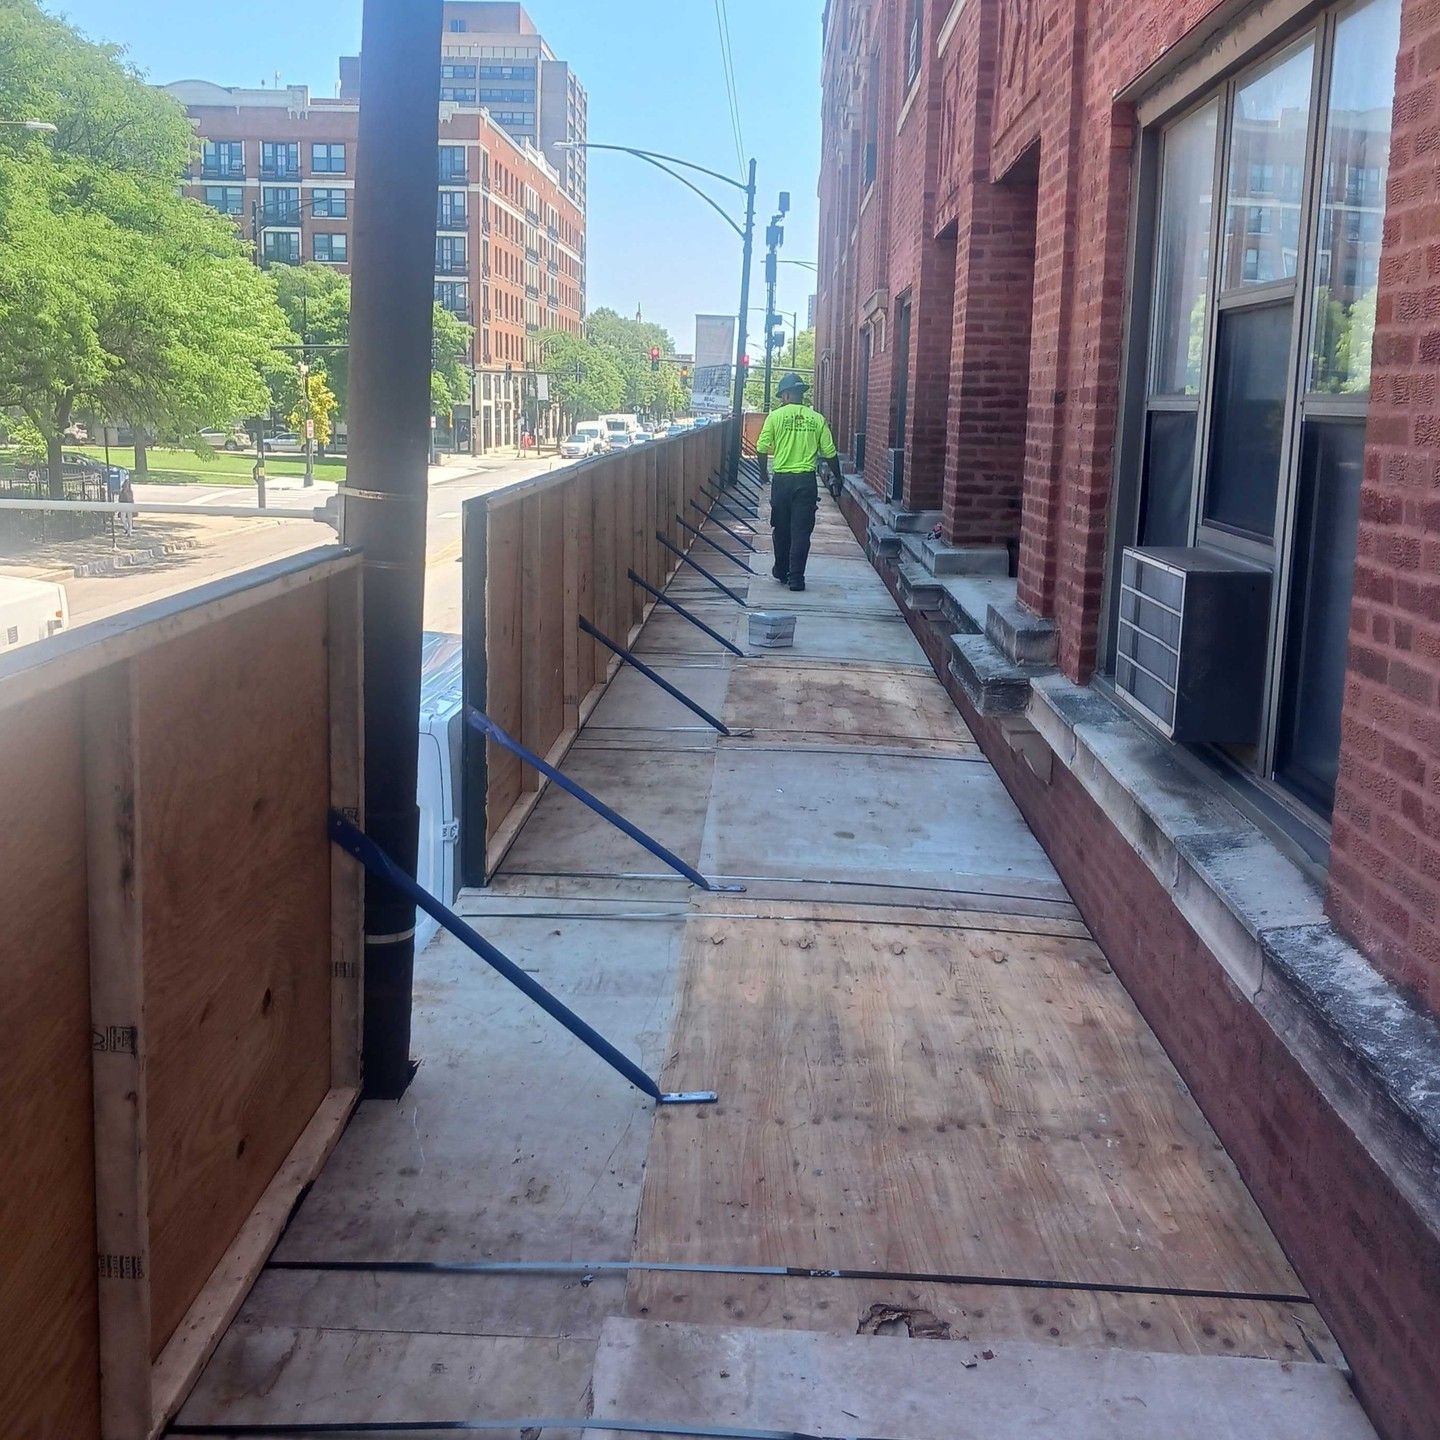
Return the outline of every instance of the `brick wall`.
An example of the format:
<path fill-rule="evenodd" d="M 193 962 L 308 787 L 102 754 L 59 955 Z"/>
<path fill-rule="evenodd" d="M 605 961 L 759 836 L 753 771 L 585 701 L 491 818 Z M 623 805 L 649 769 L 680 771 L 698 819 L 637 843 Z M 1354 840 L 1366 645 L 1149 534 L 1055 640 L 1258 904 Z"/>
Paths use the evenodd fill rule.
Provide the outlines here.
<path fill-rule="evenodd" d="M 1330 863 L 1330 910 L 1378 966 L 1440 1014 L 1440 640 L 1440 273 L 1440 7 L 1420 0 L 1403 4 L 1390 174 L 1377 315 L 1340 771 Z"/>
<path fill-rule="evenodd" d="M 967 724 L 1043 845 L 1107 958 L 1216 1131 L 1351 1365 L 1357 1392 L 1382 1440 L 1433 1440 L 1440 1405 L 1440 1367 L 1435 1364 L 1434 1337 L 1440 1334 L 1440 1240 L 1419 1218 L 1193 931 L 1145 864 L 1076 779 L 1057 760 L 1049 785 L 1040 781 L 1003 738 L 997 723 L 976 714 L 949 673 L 945 631 L 908 615 L 910 625 Z M 865 518 L 847 501 L 847 520 L 863 541 Z M 881 571 L 893 592 L 896 576 Z"/>

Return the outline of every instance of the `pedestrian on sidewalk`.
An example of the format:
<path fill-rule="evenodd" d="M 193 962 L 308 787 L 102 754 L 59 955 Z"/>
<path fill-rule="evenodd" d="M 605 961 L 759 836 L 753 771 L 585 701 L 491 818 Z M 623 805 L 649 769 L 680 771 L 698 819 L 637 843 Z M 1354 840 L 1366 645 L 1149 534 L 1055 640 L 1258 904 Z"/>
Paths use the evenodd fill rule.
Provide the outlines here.
<path fill-rule="evenodd" d="M 135 505 L 135 499 L 130 472 L 125 470 L 118 498 L 122 507 L 127 507 Z M 133 538 L 134 530 L 134 511 L 128 508 L 124 508 L 121 513 L 123 529 L 127 538 Z"/>
<path fill-rule="evenodd" d="M 778 387 L 779 407 L 767 416 L 755 445 L 763 483 L 767 478 L 769 458 L 774 456 L 774 471 L 771 494 L 771 513 L 775 558 L 771 575 L 794 592 L 805 590 L 805 571 L 818 505 L 817 458 L 825 459 L 838 485 L 841 470 L 832 433 L 824 417 L 804 403 L 806 383 L 793 371 L 782 378 Z"/>

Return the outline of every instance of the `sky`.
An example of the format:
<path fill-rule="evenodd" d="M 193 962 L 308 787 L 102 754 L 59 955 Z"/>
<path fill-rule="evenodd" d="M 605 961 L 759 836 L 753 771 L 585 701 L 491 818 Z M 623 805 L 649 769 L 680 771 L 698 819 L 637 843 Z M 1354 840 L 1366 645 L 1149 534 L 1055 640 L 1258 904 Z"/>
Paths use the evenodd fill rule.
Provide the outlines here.
<path fill-rule="evenodd" d="M 589 140 L 654 149 L 741 177 L 720 51 L 716 6 L 723 3 L 728 20 L 745 157 L 757 159 L 759 192 L 749 349 L 758 356 L 764 331 L 763 234 L 782 189 L 792 195 L 782 258 L 816 260 L 820 106 L 821 0 L 526 0 L 526 8 L 557 56 L 573 64 L 589 94 Z M 134 64 L 155 84 L 197 77 L 225 85 L 291 84 L 308 84 L 316 94 L 335 94 L 338 56 L 359 51 L 362 0 L 331 0 L 324 5 L 280 0 L 41 0 L 93 39 L 122 44 Z M 592 153 L 589 191 L 589 304 L 658 321 L 669 329 L 681 351 L 692 349 L 695 312 L 735 312 L 739 299 L 740 241 L 718 216 L 669 177 L 630 156 Z M 802 329 L 815 272 L 797 265 L 780 265 L 777 310 L 798 312 Z M 742 221 L 744 195 L 717 183 L 712 193 Z"/>

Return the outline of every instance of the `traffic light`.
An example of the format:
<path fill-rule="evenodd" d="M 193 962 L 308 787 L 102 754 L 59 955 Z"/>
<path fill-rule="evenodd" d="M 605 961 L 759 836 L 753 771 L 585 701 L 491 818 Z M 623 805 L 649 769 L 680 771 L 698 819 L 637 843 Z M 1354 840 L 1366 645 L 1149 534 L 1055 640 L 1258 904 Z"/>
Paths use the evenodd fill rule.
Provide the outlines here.
<path fill-rule="evenodd" d="M 750 367 L 751 362 L 749 354 L 744 354 L 741 358 L 741 364 L 742 368 L 747 369 Z"/>
<path fill-rule="evenodd" d="M 679 372 L 679 377 L 682 383 L 688 384 L 690 380 L 690 367 L 687 365 L 681 365 Z"/>
<path fill-rule="evenodd" d="M 658 372 L 660 368 L 660 360 L 661 352 L 659 346 L 652 346 L 649 352 L 650 366 L 652 373 Z"/>

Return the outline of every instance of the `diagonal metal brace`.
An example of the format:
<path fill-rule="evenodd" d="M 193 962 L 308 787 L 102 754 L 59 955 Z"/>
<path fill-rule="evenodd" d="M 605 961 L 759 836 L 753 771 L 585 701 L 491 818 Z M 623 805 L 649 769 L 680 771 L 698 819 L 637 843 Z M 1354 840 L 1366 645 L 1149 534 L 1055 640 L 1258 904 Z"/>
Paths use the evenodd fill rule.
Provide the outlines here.
<path fill-rule="evenodd" d="M 754 575 L 748 564 L 743 558 L 735 556 L 705 535 L 701 530 L 690 524 L 677 514 L 675 518 L 681 526 L 695 537 L 741 568 L 749 575 Z"/>
<path fill-rule="evenodd" d="M 359 861 L 370 872 L 399 890 L 624 1077 L 658 1104 L 711 1103 L 718 1098 L 715 1092 L 662 1092 L 657 1082 L 543 986 L 414 880 L 346 816 L 332 809 L 328 820 L 331 841 Z"/>
<path fill-rule="evenodd" d="M 726 725 L 691 699 L 681 690 L 663 677 L 623 646 L 612 640 L 581 615 L 577 617 L 578 625 L 582 632 L 592 637 L 669 694 L 721 735 L 729 737 L 733 733 Z"/>
<path fill-rule="evenodd" d="M 746 599 L 732 588 L 726 585 L 683 551 L 671 543 L 658 529 L 655 536 L 664 547 L 673 553 L 682 563 L 690 565 L 713 585 L 742 607 L 746 605 Z"/>
<path fill-rule="evenodd" d="M 512 737 L 487 714 L 469 705 L 464 712 L 467 723 L 508 750 L 639 844 L 662 862 L 701 889 L 712 892 L 743 893 L 744 886 L 719 883 L 708 879 L 696 869 L 615 811 L 598 798 Z"/>
<path fill-rule="evenodd" d="M 712 503 L 712 509 L 717 506 L 744 528 L 753 533 L 756 528 L 747 518 L 728 504 L 719 496 L 702 483 L 699 488 L 701 494 Z M 750 517 L 758 520 L 758 512 Z"/>
<path fill-rule="evenodd" d="M 703 517 L 719 527 L 746 550 L 751 553 L 757 553 L 756 546 L 738 532 L 732 529 L 714 515 L 712 511 L 707 511 L 692 498 L 688 503 L 698 513 Z"/>
<path fill-rule="evenodd" d="M 632 568 L 627 573 L 632 582 L 639 586 L 653 597 L 658 603 L 663 604 L 673 610 L 713 639 L 734 655 L 742 659 L 747 658 L 743 650 L 684 607 L 637 574 Z"/>

